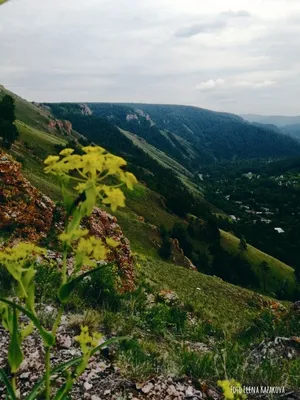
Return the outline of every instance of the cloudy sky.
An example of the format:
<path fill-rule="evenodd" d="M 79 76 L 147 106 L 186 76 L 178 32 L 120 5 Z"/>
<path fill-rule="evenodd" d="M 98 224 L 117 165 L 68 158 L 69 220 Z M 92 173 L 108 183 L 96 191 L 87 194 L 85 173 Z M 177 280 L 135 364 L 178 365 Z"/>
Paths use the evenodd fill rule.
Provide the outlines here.
<path fill-rule="evenodd" d="M 187 104 L 223 111 L 239 113 L 282 114 L 291 115 L 300 114 L 300 0 L 13 0 L 0 7 L 0 83 L 28 100 L 43 101 L 112 101 Z"/>

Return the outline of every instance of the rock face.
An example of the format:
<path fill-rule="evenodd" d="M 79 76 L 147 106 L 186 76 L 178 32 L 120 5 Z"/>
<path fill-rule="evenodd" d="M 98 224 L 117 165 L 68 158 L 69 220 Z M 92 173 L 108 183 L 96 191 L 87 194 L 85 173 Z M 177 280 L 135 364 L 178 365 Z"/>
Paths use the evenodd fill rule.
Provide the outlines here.
<path fill-rule="evenodd" d="M 88 106 L 87 104 L 80 104 L 81 112 L 84 115 L 92 115 L 92 111 L 91 110 Z"/>
<path fill-rule="evenodd" d="M 84 223 L 91 234 L 102 239 L 109 237 L 120 243 L 118 247 L 111 250 L 107 261 L 115 261 L 118 266 L 122 281 L 122 291 L 134 290 L 134 273 L 133 260 L 129 240 L 124 235 L 120 227 L 117 223 L 117 218 L 98 208 L 95 208 L 92 214 Z"/>
<path fill-rule="evenodd" d="M 54 128 L 58 129 L 58 130 L 70 135 L 72 132 L 72 124 L 70 121 L 66 120 L 59 120 L 53 119 L 49 122 L 48 126 L 50 129 L 54 129 Z"/>
<path fill-rule="evenodd" d="M 53 226 L 59 231 L 61 226 L 63 226 L 63 220 L 57 222 L 53 225 L 53 218 L 56 206 L 51 199 L 43 195 L 26 179 L 21 175 L 21 165 L 13 160 L 4 153 L 0 153 L 0 231 L 8 232 L 11 241 L 21 240 L 26 241 L 37 242 L 46 237 Z M 110 251 L 109 258 L 109 262 L 115 262 L 118 267 L 121 279 L 120 286 L 120 290 L 125 291 L 134 289 L 134 265 L 129 242 L 123 233 L 120 227 L 117 223 L 117 219 L 99 208 L 95 208 L 91 216 L 84 221 L 84 224 L 91 234 L 103 239 L 109 236 L 120 243 L 117 248 Z"/>
<path fill-rule="evenodd" d="M 197 271 L 197 269 L 196 267 L 189 258 L 185 256 L 184 252 L 180 247 L 179 241 L 176 239 L 171 239 L 172 251 L 172 257 L 174 262 L 178 263 L 187 268 L 193 270 Z"/>
<path fill-rule="evenodd" d="M 0 229 L 12 233 L 15 238 L 22 238 L 25 240 L 36 242 L 47 235 L 50 229 L 52 222 L 53 213 L 55 206 L 51 199 L 43 195 L 26 180 L 22 175 L 20 171 L 21 165 L 13 161 L 10 157 L 3 153 L 0 153 Z"/>

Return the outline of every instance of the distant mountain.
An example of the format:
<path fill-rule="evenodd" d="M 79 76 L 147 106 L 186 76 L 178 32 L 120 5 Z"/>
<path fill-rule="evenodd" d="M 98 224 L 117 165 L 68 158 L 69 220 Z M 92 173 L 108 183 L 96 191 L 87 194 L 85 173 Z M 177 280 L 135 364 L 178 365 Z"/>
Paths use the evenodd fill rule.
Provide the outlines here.
<path fill-rule="evenodd" d="M 195 172 L 202 166 L 211 163 L 224 160 L 255 158 L 279 158 L 300 155 L 300 144 L 292 139 L 285 136 L 271 129 L 253 125 L 236 115 L 216 112 L 195 107 L 185 106 L 141 104 L 89 103 L 85 105 L 73 104 L 47 104 L 58 118 L 67 119 L 73 123 L 75 129 L 86 135 L 82 128 L 83 119 L 89 124 L 93 123 L 94 134 L 96 134 L 96 119 L 103 119 L 110 123 L 143 139 L 157 149 L 164 152 L 190 171 Z"/>
<path fill-rule="evenodd" d="M 267 116 L 252 114 L 245 114 L 240 116 L 247 121 L 251 122 L 255 122 L 264 124 L 268 124 L 275 125 L 279 127 L 284 127 L 289 125 L 300 124 L 300 115 L 298 116 Z"/>
<path fill-rule="evenodd" d="M 284 133 L 293 137 L 300 140 L 300 123 L 296 124 L 283 126 L 282 130 Z"/>
<path fill-rule="evenodd" d="M 300 116 L 266 116 L 251 114 L 240 115 L 243 119 L 255 125 L 266 129 L 268 128 L 276 132 L 280 132 L 284 134 L 300 140 Z"/>

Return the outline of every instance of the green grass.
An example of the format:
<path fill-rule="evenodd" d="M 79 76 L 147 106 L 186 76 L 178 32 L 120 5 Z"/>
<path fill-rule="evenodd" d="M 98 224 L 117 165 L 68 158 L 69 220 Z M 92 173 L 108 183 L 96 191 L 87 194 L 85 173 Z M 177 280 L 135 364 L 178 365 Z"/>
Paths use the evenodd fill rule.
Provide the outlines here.
<path fill-rule="evenodd" d="M 23 99 L 6 89 L 0 85 L 0 99 L 4 95 L 8 94 L 13 97 L 15 101 L 16 111 L 16 115 L 17 119 L 35 128 L 43 130 L 50 131 L 48 124 L 50 120 L 48 116 L 47 117 L 47 112 L 41 109 L 29 102 Z"/>
<path fill-rule="evenodd" d="M 10 152 L 16 159 L 17 161 L 21 162 L 23 167 L 22 170 L 23 175 L 36 187 L 43 193 L 47 195 L 56 201 L 61 199 L 59 184 L 53 176 L 47 175 L 43 172 L 43 160 L 50 154 L 56 154 L 55 145 L 59 144 L 63 145 L 67 143 L 65 139 L 43 131 L 33 128 L 22 122 L 17 120 L 16 125 L 19 132 L 19 137 L 17 142 L 13 146 Z"/>
<path fill-rule="evenodd" d="M 135 145 L 139 147 L 157 161 L 163 166 L 174 170 L 180 175 L 186 176 L 192 178 L 194 175 L 179 163 L 173 159 L 163 152 L 157 149 L 153 146 L 141 138 L 135 135 L 130 132 L 120 129 L 121 132 L 132 141 Z"/>
<path fill-rule="evenodd" d="M 269 291 L 274 293 L 279 290 L 285 281 L 288 287 L 290 292 L 292 292 L 295 286 L 295 281 L 294 270 L 286 264 L 248 244 L 247 246 L 247 250 L 243 252 L 240 251 L 238 247 L 239 243 L 239 239 L 229 232 L 221 231 L 221 243 L 222 247 L 230 253 L 239 254 L 243 257 L 249 262 L 259 278 L 262 282 L 262 275 L 260 265 L 265 260 L 269 265 L 271 269 L 268 278 L 267 286 Z"/>
<path fill-rule="evenodd" d="M 135 215 L 134 219 L 138 216 L 144 217 L 146 222 L 158 226 L 163 225 L 170 230 L 176 222 L 181 221 L 181 219 L 175 215 L 167 211 L 164 204 L 163 197 L 149 189 L 139 184 L 138 184 L 133 191 L 125 190 L 126 202 L 127 207 L 130 214 Z"/>
<path fill-rule="evenodd" d="M 23 142 L 36 154 L 43 159 L 47 157 L 47 156 L 55 151 L 54 145 L 60 145 L 64 145 L 68 142 L 62 137 L 56 136 L 53 134 L 48 133 L 44 131 L 39 130 L 28 125 L 21 121 L 17 120 L 16 125 L 19 132 L 19 136 L 18 140 Z"/>
<path fill-rule="evenodd" d="M 217 277 L 208 276 L 198 272 L 189 270 L 173 264 L 148 258 L 140 261 L 142 274 L 157 290 L 166 289 L 172 290 L 176 292 L 184 304 L 192 306 L 193 310 L 223 328 L 236 331 L 241 327 L 246 325 L 257 316 L 258 312 L 257 306 L 254 300 L 255 296 L 251 291 L 230 284 Z"/>

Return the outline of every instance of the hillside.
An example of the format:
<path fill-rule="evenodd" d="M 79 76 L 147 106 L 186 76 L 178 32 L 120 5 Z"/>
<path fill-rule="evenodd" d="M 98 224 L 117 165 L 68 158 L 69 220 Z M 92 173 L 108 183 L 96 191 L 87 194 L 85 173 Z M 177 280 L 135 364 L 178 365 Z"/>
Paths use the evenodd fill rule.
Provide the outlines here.
<path fill-rule="evenodd" d="M 117 125 L 122 127 L 127 126 L 129 130 L 141 136 L 155 146 L 163 150 L 172 148 L 173 157 L 195 169 L 204 163 L 225 159 L 229 160 L 233 158 L 270 157 L 286 156 L 299 151 L 298 145 L 292 150 L 293 141 L 287 141 L 280 135 L 276 135 L 261 128 L 255 127 L 246 123 L 239 117 L 233 114 L 219 113 L 194 107 L 182 106 L 140 104 L 117 105 L 97 103 L 92 103 L 88 105 L 95 115 L 107 117 Z M 146 124 L 148 131 L 144 128 Z M 181 155 L 176 154 L 177 150 Z"/>
<path fill-rule="evenodd" d="M 24 174 L 32 183 L 55 200 L 60 200 L 59 188 L 54 179 L 50 177 L 45 178 L 42 168 L 42 160 L 49 154 L 57 152 L 57 146 L 66 145 L 71 138 L 75 139 L 80 135 L 74 130 L 70 134 L 49 127 L 49 121 L 55 120 L 51 113 L 16 97 L 16 114 L 19 119 L 17 125 L 20 135 L 19 139 L 12 148 L 11 153 L 23 164 Z M 176 171 L 176 176 L 190 186 L 190 190 L 195 192 L 199 201 L 200 214 L 204 220 L 211 217 L 210 210 L 218 215 L 222 215 L 218 209 L 199 196 L 200 187 L 195 185 L 191 179 L 193 175 L 175 160 L 136 135 L 126 131 L 121 131 L 98 117 L 91 120 L 85 120 L 89 117 L 81 113 L 82 107 L 76 107 L 78 122 L 75 118 L 75 126 L 84 129 L 79 130 L 81 134 L 86 134 L 89 126 L 93 132 L 93 125 L 101 135 L 96 142 L 127 158 L 131 165 L 138 160 L 143 167 L 147 166 L 148 170 L 159 175 L 159 180 L 163 179 L 161 174 L 169 170 Z M 184 217 L 173 212 L 166 206 L 164 197 L 157 193 L 150 184 L 149 189 L 140 184 L 133 192 L 127 192 L 127 206 L 125 210 L 119 210 L 117 214 L 127 235 L 132 243 L 133 249 L 145 255 L 159 259 L 158 252 L 162 239 L 158 230 L 152 228 L 163 226 L 171 232 L 176 223 L 187 224 Z M 186 249 L 188 253 L 201 271 L 206 270 L 202 264 L 207 256 L 211 239 L 204 239 L 196 236 L 188 239 L 194 243 L 192 251 Z M 29 110 L 31 121 L 38 121 L 39 126 L 42 130 L 29 126 L 23 120 L 23 110 Z M 236 240 L 228 241 L 226 248 L 230 253 L 235 254 Z M 255 265 L 268 260 L 268 256 L 261 252 L 257 251 L 258 256 Z M 281 281 L 281 277 L 270 286 L 270 293 L 275 292 Z M 286 266 L 288 275 L 293 282 L 292 271 Z M 179 200 L 175 193 L 170 192 L 178 204 Z M 221 114 L 222 118 L 232 118 L 226 114 Z M 168 180 L 176 179 L 171 175 L 167 175 Z M 69 108 L 74 111 L 74 107 L 69 104 Z M 42 113 L 44 119 L 38 120 Z M 276 270 L 277 260 L 274 265 L 274 271 Z M 138 172 L 135 165 L 133 172 Z M 256 267 L 256 273 L 260 276 L 259 272 Z M 192 256 L 196 251 L 197 257 Z M 211 262 L 209 258 L 204 262 Z M 199 227 L 195 226 L 196 232 Z M 88 139 L 92 138 L 87 135 Z"/>
<path fill-rule="evenodd" d="M 17 165 L 5 153 L 0 156 L 1 231 L 0 236 L 1 250 L 17 238 L 26 238 L 46 248 L 46 256 L 39 259 L 36 266 L 36 291 L 37 315 L 47 329 L 51 329 L 53 318 L 61 307 L 56 291 L 60 284 L 62 248 L 57 236 L 64 225 L 61 209 L 62 199 L 58 182 L 53 176 L 43 174 L 43 160 L 50 154 L 58 154 L 64 146 L 73 146 L 78 155 L 82 153 L 80 142 L 92 141 L 109 148 L 128 159 L 128 168 L 144 177 L 132 190 L 124 189 L 127 206 L 114 212 L 102 203 L 102 210 L 96 209 L 84 226 L 101 238 L 113 237 L 120 244 L 108 253 L 115 267 L 103 268 L 78 285 L 68 300 L 52 354 L 55 363 L 64 362 L 80 352 L 77 340 L 81 327 L 85 326 L 100 335 L 103 340 L 125 337 L 124 341 L 110 344 L 93 356 L 86 371 L 74 383 L 70 398 L 129 398 L 161 400 L 162 398 L 183 399 L 194 395 L 203 398 L 224 399 L 217 380 L 231 378 L 256 385 L 284 385 L 296 393 L 300 383 L 297 371 L 299 366 L 297 305 L 270 299 L 282 280 L 289 280 L 292 291 L 294 284 L 293 269 L 249 245 L 246 251 L 239 251 L 239 240 L 229 232 L 219 231 L 215 214 L 225 218 L 225 214 L 201 197 L 202 188 L 195 184 L 193 175 L 189 169 L 136 134 L 120 129 L 100 118 L 80 115 L 66 119 L 18 98 L 16 102 L 17 128 L 20 135 L 9 151 L 23 166 Z M 43 360 L 42 344 L 35 330 L 25 340 L 24 344 L 27 363 L 21 373 L 36 376 L 34 381 L 17 377 L 20 389 L 27 391 L 41 375 Z M 215 275 L 223 269 L 223 261 L 216 258 L 222 248 L 228 252 L 227 260 L 235 278 L 258 276 L 258 286 L 243 280 L 245 288 L 229 283 Z M 0 266 L 0 296 L 15 295 L 14 287 L 5 270 Z M 8 371 L 5 362 L 7 355 L 8 332 L 0 327 L 0 371 Z M 265 260 L 271 267 L 267 289 L 263 284 L 262 272 L 258 266 Z M 268 348 L 274 349 L 269 363 L 261 362 Z M 186 199 L 192 213 L 188 213 L 184 203 L 179 203 L 179 195 Z M 124 284 L 124 272 L 130 276 L 130 291 Z M 72 256 L 67 263 L 68 273 L 72 272 Z M 73 126 L 67 130 L 62 121 L 71 121 Z M 30 120 L 21 113 L 25 108 L 30 114 Z M 171 210 L 172 202 L 181 205 L 178 209 Z M 74 198 L 74 191 L 68 185 L 70 198 Z M 277 337 L 286 337 L 286 342 L 278 342 Z M 165 245 L 170 254 L 160 252 Z M 0 383 L 0 395 L 6 394 Z M 168 198 L 159 191 L 166 189 Z M 57 381 L 65 382 L 63 374 Z M 121 286 L 123 291 L 115 290 Z"/>

